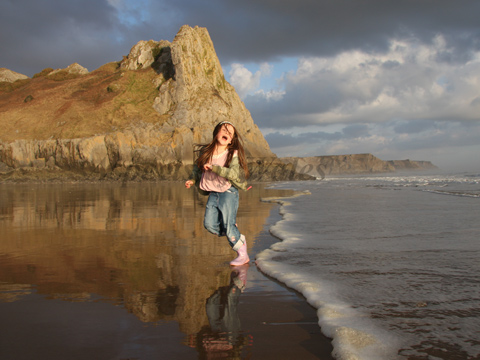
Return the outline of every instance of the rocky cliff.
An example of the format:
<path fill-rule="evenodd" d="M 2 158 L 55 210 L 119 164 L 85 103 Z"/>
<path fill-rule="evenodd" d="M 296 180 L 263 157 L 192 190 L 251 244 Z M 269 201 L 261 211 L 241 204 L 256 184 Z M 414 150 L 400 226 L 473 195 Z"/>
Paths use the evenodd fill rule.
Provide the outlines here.
<path fill-rule="evenodd" d="M 172 41 L 139 41 L 122 61 L 107 64 L 91 73 L 76 63 L 65 69 L 45 69 L 31 79 L 6 77 L 0 83 L 0 168 L 3 178 L 50 177 L 55 173 L 116 179 L 182 179 L 188 176 L 194 159 L 193 145 L 210 141 L 215 124 L 223 120 L 231 121 L 242 135 L 254 180 L 272 180 L 272 169 L 278 179 L 297 178 L 291 165 L 279 161 L 274 154 L 232 86 L 226 81 L 208 32 L 205 28 L 183 26 Z"/>
<path fill-rule="evenodd" d="M 405 160 L 391 160 L 387 162 L 392 165 L 397 171 L 401 171 L 422 170 L 434 170 L 439 168 L 433 164 L 429 161 L 416 161 L 407 159 Z"/>
<path fill-rule="evenodd" d="M 21 80 L 28 79 L 28 76 L 21 74 L 15 72 L 5 68 L 0 68 L 0 83 L 3 82 L 7 82 L 12 83 L 18 80 Z"/>
<path fill-rule="evenodd" d="M 351 154 L 349 155 L 319 156 L 299 158 L 300 157 L 291 157 L 281 158 L 285 163 L 292 164 L 297 172 L 308 174 L 317 178 L 324 178 L 330 175 L 373 174 L 376 173 L 387 173 L 406 170 L 432 170 L 438 168 L 429 161 L 398 160 L 392 161 L 384 161 L 370 154 Z"/>

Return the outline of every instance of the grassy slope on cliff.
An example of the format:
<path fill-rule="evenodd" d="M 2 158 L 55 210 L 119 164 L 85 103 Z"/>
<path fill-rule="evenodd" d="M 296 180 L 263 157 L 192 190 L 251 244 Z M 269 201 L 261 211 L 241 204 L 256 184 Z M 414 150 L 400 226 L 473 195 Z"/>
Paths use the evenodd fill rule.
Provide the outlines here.
<path fill-rule="evenodd" d="M 158 94 L 158 87 L 153 80 L 158 76 L 153 69 L 130 71 L 120 70 L 117 63 L 109 63 L 86 75 L 75 75 L 58 73 L 50 76 L 40 73 L 29 80 L 19 80 L 14 83 L 0 83 L 0 141 L 11 142 L 17 139 L 38 140 L 53 138 L 81 138 L 123 129 L 134 122 L 162 123 L 167 119 L 155 112 L 152 106 L 155 98 Z"/>

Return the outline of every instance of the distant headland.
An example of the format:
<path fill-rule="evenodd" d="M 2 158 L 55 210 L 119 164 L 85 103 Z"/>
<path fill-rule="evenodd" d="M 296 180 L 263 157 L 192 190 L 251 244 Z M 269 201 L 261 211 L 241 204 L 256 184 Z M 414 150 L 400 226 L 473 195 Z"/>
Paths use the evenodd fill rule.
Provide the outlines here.
<path fill-rule="evenodd" d="M 366 174 L 370 174 L 393 173 L 399 171 L 428 171 L 439 169 L 429 161 L 397 160 L 384 161 L 371 154 L 365 154 L 334 155 L 326 156 L 300 157 L 292 157 L 280 158 L 286 163 L 294 164 L 297 172 L 308 174 L 318 178 L 324 178 L 328 176 Z"/>

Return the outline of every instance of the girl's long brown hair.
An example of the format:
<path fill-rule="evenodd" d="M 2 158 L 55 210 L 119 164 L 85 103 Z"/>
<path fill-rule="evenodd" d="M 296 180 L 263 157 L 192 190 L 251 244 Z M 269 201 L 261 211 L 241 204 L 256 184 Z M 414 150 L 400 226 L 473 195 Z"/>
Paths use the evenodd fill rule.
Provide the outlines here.
<path fill-rule="evenodd" d="M 245 178 L 248 178 L 249 174 L 247 163 L 243 146 L 243 141 L 240 135 L 232 124 L 228 122 L 219 122 L 214 129 L 213 134 L 213 138 L 211 142 L 207 144 L 195 144 L 195 152 L 200 153 L 195 163 L 202 172 L 205 164 L 209 163 L 214 153 L 215 148 L 217 140 L 216 137 L 222 126 L 226 126 L 229 125 L 233 126 L 235 130 L 233 135 L 231 144 L 229 144 L 227 148 L 228 150 L 227 158 L 224 166 L 228 168 L 236 150 L 239 158 L 239 162 L 245 173 Z"/>

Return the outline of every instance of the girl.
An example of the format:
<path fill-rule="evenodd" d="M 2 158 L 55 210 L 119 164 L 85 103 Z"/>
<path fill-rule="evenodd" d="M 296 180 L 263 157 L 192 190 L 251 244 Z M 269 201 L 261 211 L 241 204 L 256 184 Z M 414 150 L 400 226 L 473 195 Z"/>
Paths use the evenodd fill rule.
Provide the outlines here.
<path fill-rule="evenodd" d="M 209 194 L 204 217 L 204 226 L 209 232 L 221 236 L 226 235 L 230 245 L 237 253 L 237 258 L 230 262 L 230 265 L 237 266 L 245 264 L 250 261 L 248 256 L 245 236 L 241 234 L 236 225 L 236 218 L 239 202 L 239 196 L 238 189 L 247 190 L 247 184 L 245 179 L 249 174 L 241 137 L 236 131 L 234 125 L 227 121 L 222 121 L 214 128 L 212 141 L 208 144 L 199 145 L 199 155 L 194 165 L 192 178 L 186 181 L 185 187 L 189 188 L 195 184 L 203 195 Z M 246 177 L 241 176 L 241 167 Z"/>

